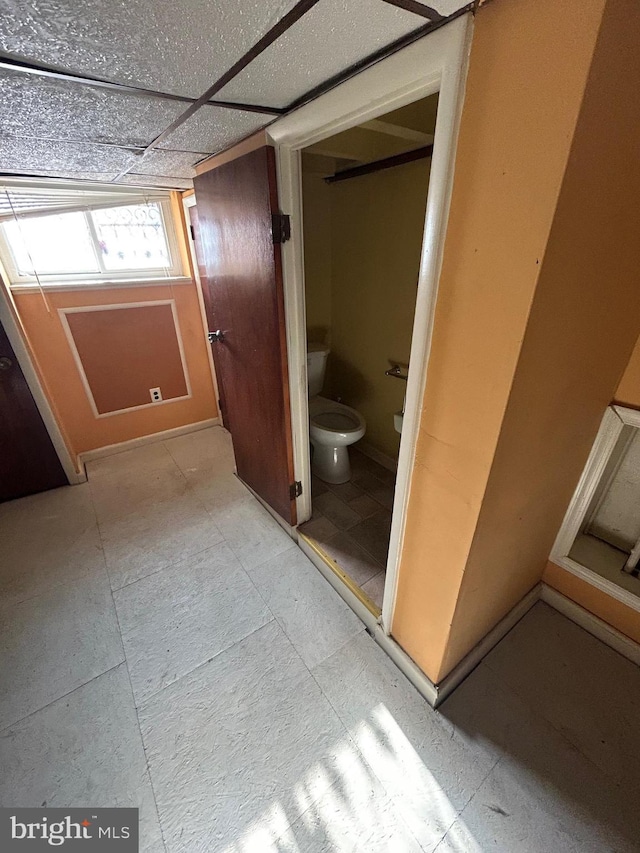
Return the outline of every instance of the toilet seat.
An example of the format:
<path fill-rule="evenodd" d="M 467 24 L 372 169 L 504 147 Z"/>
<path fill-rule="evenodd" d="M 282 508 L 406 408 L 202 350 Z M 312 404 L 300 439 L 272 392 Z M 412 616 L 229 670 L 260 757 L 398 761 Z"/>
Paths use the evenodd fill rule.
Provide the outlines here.
<path fill-rule="evenodd" d="M 366 422 L 358 411 L 344 404 L 317 395 L 309 400 L 310 427 L 320 432 L 332 434 L 333 438 L 339 440 L 341 436 L 350 444 L 351 434 L 366 430 Z"/>

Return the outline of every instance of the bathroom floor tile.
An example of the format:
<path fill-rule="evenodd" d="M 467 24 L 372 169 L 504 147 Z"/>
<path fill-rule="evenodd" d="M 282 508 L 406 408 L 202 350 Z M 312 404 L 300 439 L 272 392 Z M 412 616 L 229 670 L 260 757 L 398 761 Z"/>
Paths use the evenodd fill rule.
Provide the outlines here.
<path fill-rule="evenodd" d="M 362 496 L 362 490 L 356 486 L 353 482 L 348 482 L 341 484 L 326 484 L 327 488 L 343 501 L 347 503 L 355 498 Z"/>
<path fill-rule="evenodd" d="M 391 524 L 391 513 L 382 508 L 378 513 L 360 522 L 349 529 L 350 536 L 363 548 L 376 559 L 381 566 L 386 566 L 389 544 Z"/>
<path fill-rule="evenodd" d="M 339 529 L 346 529 L 351 527 L 361 520 L 360 515 L 332 492 L 326 492 L 315 499 L 314 506 Z"/>
<path fill-rule="evenodd" d="M 58 586 L 18 604 L 2 605 L 0 611 L 0 729 L 16 722 L 122 662 L 124 657 L 115 610 L 105 570 L 99 576 L 82 579 Z"/>
<path fill-rule="evenodd" d="M 0 807 L 136 807 L 140 809 L 140 853 L 160 853 L 164 848 L 126 666 L 121 664 L 7 729 L 0 736 Z"/>
<path fill-rule="evenodd" d="M 354 582 L 360 586 L 365 584 L 381 571 L 382 567 L 374 558 L 360 547 L 347 531 L 340 531 L 326 542 L 321 543 L 322 549 L 327 555 L 331 557 L 340 568 L 349 575 Z"/>
<path fill-rule="evenodd" d="M 361 586 L 363 590 L 373 601 L 380 609 L 382 609 L 386 576 L 386 571 L 383 570 Z"/>
<path fill-rule="evenodd" d="M 313 518 L 299 526 L 298 530 L 302 533 L 312 538 L 321 544 L 327 542 L 334 535 L 338 532 L 338 528 L 329 519 L 319 514 L 317 517 Z"/>
<path fill-rule="evenodd" d="M 376 500 L 366 494 L 362 494 L 361 496 L 351 500 L 348 502 L 350 507 L 358 513 L 363 518 L 367 518 L 374 514 L 380 510 L 380 503 Z"/>
<path fill-rule="evenodd" d="M 137 704 L 141 704 L 151 695 L 202 664 L 274 618 L 230 548 L 224 543 L 200 553 L 117 591 L 114 595 L 127 660 Z"/>

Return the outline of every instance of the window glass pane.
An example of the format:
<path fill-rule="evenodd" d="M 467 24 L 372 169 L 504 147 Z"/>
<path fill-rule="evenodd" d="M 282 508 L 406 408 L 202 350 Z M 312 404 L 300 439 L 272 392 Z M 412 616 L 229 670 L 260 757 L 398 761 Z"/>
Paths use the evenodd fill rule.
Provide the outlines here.
<path fill-rule="evenodd" d="M 77 273 L 91 273 L 99 271 L 99 266 L 86 220 L 82 213 L 77 212 L 22 219 L 18 221 L 7 221 L 3 227 L 19 273 L 23 275 Z"/>
<path fill-rule="evenodd" d="M 106 270 L 124 270 L 170 268 L 170 261 L 160 204 L 150 203 L 110 208 L 93 211 L 92 215 L 98 238 L 103 263 Z"/>

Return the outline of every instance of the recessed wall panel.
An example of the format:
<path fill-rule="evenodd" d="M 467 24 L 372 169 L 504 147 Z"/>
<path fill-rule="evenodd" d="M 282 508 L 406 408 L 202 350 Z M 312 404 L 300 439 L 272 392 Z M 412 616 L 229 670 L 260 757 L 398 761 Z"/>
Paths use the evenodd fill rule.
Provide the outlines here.
<path fill-rule="evenodd" d="M 89 390 L 99 416 L 134 408 L 151 403 L 150 389 L 159 387 L 164 401 L 188 396 L 189 392 L 174 315 L 171 303 L 136 306 L 89 308 L 64 312 L 78 367 Z"/>

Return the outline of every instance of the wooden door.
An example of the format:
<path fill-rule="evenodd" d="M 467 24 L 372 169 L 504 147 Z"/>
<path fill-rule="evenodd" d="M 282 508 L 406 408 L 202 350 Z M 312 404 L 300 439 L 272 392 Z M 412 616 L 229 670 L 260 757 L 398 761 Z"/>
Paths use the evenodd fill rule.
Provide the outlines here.
<path fill-rule="evenodd" d="M 290 524 L 296 524 L 293 461 L 281 257 L 275 163 L 274 148 L 266 146 L 198 176 L 194 181 L 197 205 L 198 229 L 196 243 L 210 332 L 222 331 L 222 340 L 211 343 L 218 380 L 222 390 L 223 418 L 232 435 L 238 476 Z"/>
<path fill-rule="evenodd" d="M 68 481 L 4 329 L 0 323 L 0 502 L 65 485 Z"/>

